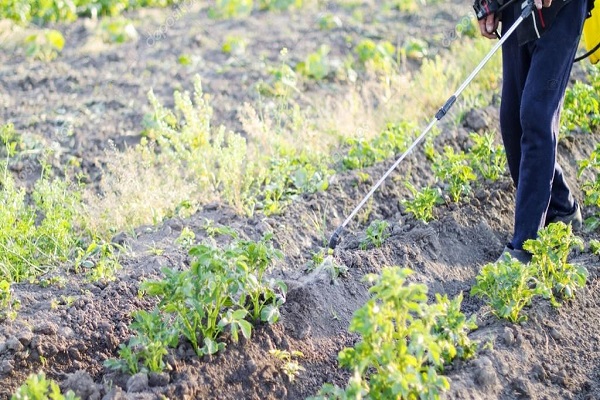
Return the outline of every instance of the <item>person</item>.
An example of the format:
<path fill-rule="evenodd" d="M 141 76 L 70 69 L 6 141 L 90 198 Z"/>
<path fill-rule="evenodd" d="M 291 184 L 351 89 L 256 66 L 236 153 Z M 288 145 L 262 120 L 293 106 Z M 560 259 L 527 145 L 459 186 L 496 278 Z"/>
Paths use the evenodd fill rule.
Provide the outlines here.
<path fill-rule="evenodd" d="M 506 253 L 524 263 L 531 261 L 531 254 L 522 249 L 524 242 L 537 237 L 538 230 L 551 223 L 561 221 L 572 225 L 575 230 L 582 226 L 581 210 L 570 189 L 557 159 L 557 150 L 560 116 L 563 99 L 580 39 L 584 21 L 593 7 L 593 0 L 535 0 L 532 13 L 502 45 L 502 61 L 503 75 L 500 114 L 500 128 L 509 168 L 516 190 L 513 238 L 505 247 L 499 259 L 503 259 Z M 491 14 L 478 21 L 482 36 L 492 39 L 497 38 L 496 31 L 501 20 L 502 35 L 521 14 L 521 0 L 507 6 L 500 15 Z"/>

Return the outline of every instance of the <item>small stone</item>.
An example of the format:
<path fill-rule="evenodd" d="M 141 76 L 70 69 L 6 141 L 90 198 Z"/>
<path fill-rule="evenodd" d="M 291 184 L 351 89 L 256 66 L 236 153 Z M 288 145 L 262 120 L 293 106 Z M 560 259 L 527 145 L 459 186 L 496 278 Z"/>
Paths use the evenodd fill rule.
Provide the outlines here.
<path fill-rule="evenodd" d="M 170 381 L 170 377 L 168 373 L 159 373 L 151 372 L 148 376 L 148 383 L 150 387 L 159 387 L 168 385 Z"/>
<path fill-rule="evenodd" d="M 487 357 L 483 357 L 476 363 L 477 369 L 475 375 L 475 379 L 476 383 L 484 387 L 488 387 L 492 386 L 496 383 L 497 379 L 496 372 L 493 367 L 492 363 Z"/>
<path fill-rule="evenodd" d="M 532 369 L 532 373 L 534 377 L 538 380 L 542 382 L 546 380 L 548 376 L 543 366 L 539 364 L 536 364 Z"/>
<path fill-rule="evenodd" d="M 19 341 L 22 345 L 26 347 L 30 344 L 33 337 L 33 333 L 29 330 L 23 330 L 16 336 Z"/>
<path fill-rule="evenodd" d="M 111 241 L 112 243 L 120 245 L 124 245 L 128 237 L 126 233 L 125 232 L 121 232 L 117 234 L 111 239 Z"/>
<path fill-rule="evenodd" d="M 94 400 L 100 400 L 101 397 L 99 387 L 94 382 L 91 376 L 83 370 L 79 370 L 69 375 L 63 385 L 65 390 L 72 390 L 78 396 L 83 399 Z M 76 362 L 72 365 L 75 366 Z"/>
<path fill-rule="evenodd" d="M 515 337 L 513 332 L 511 328 L 505 327 L 503 332 L 502 334 L 502 338 L 504 342 L 507 346 L 512 346 L 515 342 Z"/>
<path fill-rule="evenodd" d="M 101 399 L 104 400 L 127 400 L 127 396 L 125 392 L 119 387 L 116 387 L 112 389 Z"/>
<path fill-rule="evenodd" d="M 557 341 L 560 341 L 562 338 L 562 334 L 554 327 L 550 329 L 549 333 L 552 338 Z"/>
<path fill-rule="evenodd" d="M 17 338 L 13 336 L 6 341 L 6 345 L 8 349 L 13 351 L 15 352 L 19 352 L 21 351 L 25 348 Z"/>
<path fill-rule="evenodd" d="M 477 131 L 484 130 L 488 128 L 490 123 L 490 119 L 488 115 L 483 110 L 477 109 L 471 109 L 466 115 L 464 125 L 472 130 Z"/>
<path fill-rule="evenodd" d="M 50 322 L 43 322 L 40 324 L 35 326 L 33 330 L 33 332 L 37 334 L 50 335 L 56 335 L 58 329 L 56 325 Z"/>
<path fill-rule="evenodd" d="M 137 373 L 129 378 L 126 385 L 128 393 L 136 393 L 144 391 L 148 388 L 148 375 L 145 373 Z"/>
<path fill-rule="evenodd" d="M 14 369 L 14 365 L 12 361 L 8 360 L 5 360 L 0 363 L 0 373 L 4 374 L 8 374 L 12 372 Z"/>
<path fill-rule="evenodd" d="M 72 359 L 80 361 L 82 359 L 79 350 L 75 348 L 71 348 L 67 350 L 69 355 Z"/>

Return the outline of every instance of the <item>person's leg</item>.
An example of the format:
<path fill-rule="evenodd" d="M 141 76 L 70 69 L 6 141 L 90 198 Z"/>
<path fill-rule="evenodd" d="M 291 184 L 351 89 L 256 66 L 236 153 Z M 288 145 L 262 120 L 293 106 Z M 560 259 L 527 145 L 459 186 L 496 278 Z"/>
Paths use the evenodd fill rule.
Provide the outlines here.
<path fill-rule="evenodd" d="M 521 159 L 521 143 L 522 131 L 520 117 L 520 104 L 531 60 L 526 46 L 519 46 L 516 32 L 502 45 L 502 67 L 503 73 L 500 112 L 500 130 L 507 158 L 508 167 L 515 186 L 518 187 L 519 177 L 519 170 Z M 504 12 L 502 22 L 503 35 L 514 22 L 516 18 L 515 8 L 511 7 Z"/>
<path fill-rule="evenodd" d="M 521 142 L 521 160 L 519 170 L 519 183 L 517 187 L 514 234 L 512 244 L 515 249 L 521 249 L 524 241 L 536 238 L 538 230 L 543 227 L 550 202 L 554 179 L 558 178 L 556 185 L 556 202 L 567 202 L 572 199 L 561 172 L 560 167 L 556 167 L 556 156 L 560 108 L 572 66 L 574 56 L 578 45 L 585 14 L 586 2 L 574 0 L 562 8 L 550 29 L 539 39 L 533 43 L 531 65 L 522 96 L 520 115 L 523 132 Z"/>

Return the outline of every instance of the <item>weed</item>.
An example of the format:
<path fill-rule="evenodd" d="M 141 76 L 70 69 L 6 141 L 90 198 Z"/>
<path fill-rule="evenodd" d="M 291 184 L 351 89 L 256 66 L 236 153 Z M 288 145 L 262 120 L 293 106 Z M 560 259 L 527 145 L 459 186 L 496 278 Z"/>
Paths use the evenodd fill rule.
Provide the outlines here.
<path fill-rule="evenodd" d="M 14 320 L 17 315 L 17 311 L 20 306 L 20 302 L 12 297 L 11 285 L 9 281 L 4 280 L 0 280 L 0 323 L 6 319 L 10 320 Z"/>
<path fill-rule="evenodd" d="M 63 395 L 57 383 L 46 378 L 44 372 L 38 372 L 40 373 L 30 375 L 22 386 L 18 388 L 16 392 L 11 396 L 11 400 L 43 400 L 47 399 L 58 400 L 77 400 L 79 399 L 71 389 L 65 394 Z"/>
<path fill-rule="evenodd" d="M 120 252 L 124 251 L 123 247 L 115 243 L 94 241 L 85 249 L 79 248 L 76 250 L 75 269 L 78 272 L 81 267 L 86 272 L 88 278 L 91 282 L 102 281 L 111 281 L 115 279 L 115 274 L 121 267 L 118 256 Z"/>
<path fill-rule="evenodd" d="M 331 30 L 337 28 L 341 28 L 343 24 L 340 18 L 330 13 L 326 13 L 318 17 L 317 24 L 320 30 Z"/>
<path fill-rule="evenodd" d="M 302 352 L 298 351 L 294 351 L 290 352 L 286 350 L 272 349 L 268 351 L 271 355 L 283 362 L 281 367 L 284 372 L 291 382 L 293 382 L 299 373 L 305 369 L 300 365 L 296 359 L 305 356 Z"/>
<path fill-rule="evenodd" d="M 412 195 L 412 199 L 404 199 L 400 201 L 406 212 L 413 214 L 415 218 L 424 222 L 429 222 L 434 218 L 433 214 L 433 210 L 436 205 L 443 203 L 443 199 L 439 188 L 426 187 L 420 190 L 417 190 L 414 185 L 409 182 L 406 182 L 406 186 L 410 191 Z"/>
<path fill-rule="evenodd" d="M 314 399 L 387 398 L 424 398 L 439 399 L 442 392 L 449 388 L 449 381 L 438 373 L 459 354 L 466 358 L 473 356 L 473 346 L 465 335 L 473 326 L 471 319 L 468 323 L 460 313 L 460 297 L 452 301 L 438 296 L 435 304 L 427 304 L 427 287 L 422 284 L 410 284 L 405 281 L 412 271 L 395 267 L 382 269 L 381 275 L 367 275 L 366 280 L 374 285 L 369 290 L 371 297 L 365 305 L 355 312 L 349 330 L 360 335 L 360 341 L 352 348 L 346 348 L 339 353 L 338 358 L 341 365 L 352 370 L 352 375 L 345 389 L 326 384 Z M 461 352 L 457 351 L 457 347 L 465 346 Z"/>
<path fill-rule="evenodd" d="M 400 49 L 400 55 L 409 59 L 420 60 L 427 56 L 429 52 L 428 44 L 424 40 L 416 39 L 412 38 L 414 39 L 409 39 L 407 43 Z"/>
<path fill-rule="evenodd" d="M 389 230 L 388 232 L 389 224 L 387 221 L 379 220 L 373 220 L 366 230 L 366 236 L 364 240 L 360 243 L 360 249 L 365 250 L 370 246 L 376 247 L 376 248 L 380 247 L 383 243 L 390 235 Z"/>

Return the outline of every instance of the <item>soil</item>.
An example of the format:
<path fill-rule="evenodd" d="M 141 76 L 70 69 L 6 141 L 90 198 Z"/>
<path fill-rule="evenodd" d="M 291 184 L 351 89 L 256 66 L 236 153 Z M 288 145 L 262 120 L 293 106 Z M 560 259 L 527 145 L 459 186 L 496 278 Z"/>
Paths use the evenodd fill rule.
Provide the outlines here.
<path fill-rule="evenodd" d="M 188 219 L 172 218 L 157 226 L 137 228 L 134 234 L 119 234 L 119 240 L 129 248 L 115 282 L 90 283 L 82 276 L 64 270 L 53 275 L 67 277 L 65 285 L 14 284 L 14 296 L 22 303 L 16 320 L 0 323 L 0 397 L 8 398 L 30 373 L 43 370 L 65 389 L 71 389 L 84 399 L 302 399 L 315 394 L 325 382 L 345 385 L 349 372 L 338 368 L 337 353 L 358 339 L 346 331 L 353 314 L 369 297 L 362 277 L 389 265 L 407 266 L 415 271 L 410 281 L 427 283 L 430 293 L 464 294 L 463 313 L 477 316 L 479 328 L 469 335 L 480 343 L 476 359 L 451 365 L 446 372 L 452 384 L 447 399 L 600 399 L 600 286 L 598 257 L 585 250 L 572 254 L 572 261 L 589 268 L 588 284 L 558 310 L 541 299 L 526 310 L 529 320 L 518 325 L 496 319 L 482 301 L 468 294 L 482 265 L 495 260 L 511 234 L 514 189 L 507 175 L 498 182 L 479 185 L 470 201 L 437 207 L 435 220 L 426 225 L 405 214 L 398 203 L 408 195 L 400 181 L 411 175 L 424 182 L 432 177 L 423 154 L 416 152 L 396 170 L 374 197 L 370 213 L 351 223 L 333 257 L 348 268 L 348 274 L 333 280 L 325 270 L 305 271 L 311 251 L 317 250 L 394 160 L 367 169 L 370 179 L 361 185 L 355 172 L 337 175 L 327 191 L 300 197 L 282 215 L 243 217 L 221 204 L 210 204 Z M 128 14 L 142 34 L 137 42 L 93 48 L 95 21 L 85 20 L 56 27 L 65 33 L 68 46 L 57 60 L 49 64 L 28 61 L 18 47 L 0 54 L 0 120 L 14 123 L 17 130 L 57 145 L 66 157 L 76 157 L 92 181 L 98 178 L 104 150 L 112 141 L 119 147 L 139 141 L 143 117 L 149 111 L 145 93 L 150 87 L 168 105 L 173 87 L 189 88 L 194 74 L 200 74 L 215 109 L 214 121 L 238 130 L 237 113 L 241 103 L 256 101 L 255 82 L 269 79 L 264 60 L 276 62 L 280 48 L 287 47 L 295 57 L 316 50 L 316 43 L 330 43 L 333 55 L 343 56 L 346 36 L 380 38 L 401 42 L 410 37 L 431 38 L 431 48 L 443 51 L 444 37 L 470 9 L 468 2 L 458 1 L 424 8 L 414 17 L 393 10 L 376 14 L 374 5 L 358 5 L 365 15 L 362 24 L 351 19 L 352 10 L 332 3 L 322 6 L 341 16 L 344 26 L 324 33 L 314 27 L 322 8 L 284 13 L 255 12 L 249 19 L 219 22 L 206 18 L 206 7 L 197 3 L 150 46 L 150 39 L 176 10 L 144 10 Z M 290 286 L 279 323 L 257 326 L 251 340 L 232 343 L 219 355 L 198 359 L 185 342 L 169 354 L 167 373 L 129 376 L 104 368 L 103 361 L 115 357 L 118 346 L 128 340 L 132 310 L 153 308 L 154 300 L 137 296 L 141 281 L 161 277 L 161 268 L 186 268 L 190 260 L 175 240 L 185 226 L 191 228 L 201 240 L 205 218 L 234 228 L 251 240 L 273 231 L 275 244 L 286 256 L 271 272 Z M 496 104 L 482 110 L 472 110 L 464 126 L 444 125 L 435 145 L 465 146 L 468 129 L 498 128 Z M 567 137 L 559 144 L 559 158 L 579 200 L 583 197 L 576 184 L 576 162 L 590 154 L 598 137 L 593 135 Z M 380 248 L 359 249 L 365 226 L 376 217 L 390 222 L 391 235 Z M 267 353 L 271 349 L 301 350 L 303 370 L 292 383 L 282 371 L 280 362 Z M 230 58 L 220 51 L 222 38 L 237 31 L 250 39 L 246 54 Z M 312 93 L 329 93 L 345 83 L 329 80 L 303 88 Z M 321 215 L 328 224 L 319 233 L 309 219 Z M 181 54 L 192 54 L 193 64 L 185 67 L 176 62 Z M 581 232 L 586 242 L 598 234 Z"/>

